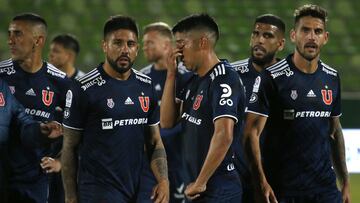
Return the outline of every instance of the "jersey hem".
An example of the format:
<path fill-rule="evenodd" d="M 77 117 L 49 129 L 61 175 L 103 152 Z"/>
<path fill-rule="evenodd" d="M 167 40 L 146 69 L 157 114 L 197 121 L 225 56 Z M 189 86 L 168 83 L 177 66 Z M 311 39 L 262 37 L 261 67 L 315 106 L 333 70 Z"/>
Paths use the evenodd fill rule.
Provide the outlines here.
<path fill-rule="evenodd" d="M 235 120 L 235 124 L 236 122 L 237 124 L 238 120 L 235 116 L 227 114 L 223 114 L 225 115 L 220 115 L 214 118 L 213 119 L 213 124 L 217 118 L 218 119 L 222 117 L 227 117 L 231 118 Z"/>
<path fill-rule="evenodd" d="M 82 131 L 85 129 L 81 128 L 78 128 L 66 125 L 63 123 L 62 125 L 67 128 L 74 130 Z"/>
<path fill-rule="evenodd" d="M 265 117 L 270 117 L 266 114 L 265 114 L 253 111 L 249 110 L 246 110 L 246 113 L 251 113 Z"/>

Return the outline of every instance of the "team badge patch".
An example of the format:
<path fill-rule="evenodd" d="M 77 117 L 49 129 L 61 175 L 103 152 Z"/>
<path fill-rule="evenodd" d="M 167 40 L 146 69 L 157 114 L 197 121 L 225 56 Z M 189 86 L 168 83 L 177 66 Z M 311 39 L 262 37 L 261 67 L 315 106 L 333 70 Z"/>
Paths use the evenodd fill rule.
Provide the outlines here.
<path fill-rule="evenodd" d="M 115 104 L 112 98 L 108 98 L 107 101 L 107 105 L 109 108 L 113 108 Z"/>
<path fill-rule="evenodd" d="M 1 107 L 5 106 L 5 100 L 2 92 L 0 92 L 0 105 Z"/>
<path fill-rule="evenodd" d="M 51 105 L 53 100 L 54 92 L 49 90 L 49 88 L 46 89 L 48 90 L 42 90 L 42 99 L 43 103 L 47 106 L 50 106 Z"/>
<path fill-rule="evenodd" d="M 71 107 L 73 95 L 71 90 L 68 90 L 66 94 L 66 100 L 65 107 L 71 108 L 69 107 Z"/>
<path fill-rule="evenodd" d="M 148 96 L 139 96 L 138 98 L 142 109 L 144 112 L 148 112 L 150 104 L 150 100 Z"/>
<path fill-rule="evenodd" d="M 332 95 L 332 90 L 328 90 L 322 89 L 321 91 L 323 102 L 327 105 L 331 105 L 332 103 L 333 98 Z"/>
<path fill-rule="evenodd" d="M 195 100 L 193 104 L 193 108 L 194 110 L 198 110 L 199 106 L 200 107 L 202 99 L 203 99 L 203 95 L 197 95 Z"/>
<path fill-rule="evenodd" d="M 298 96 L 297 91 L 298 90 L 291 90 L 291 92 L 290 97 L 294 100 L 296 100 Z"/>

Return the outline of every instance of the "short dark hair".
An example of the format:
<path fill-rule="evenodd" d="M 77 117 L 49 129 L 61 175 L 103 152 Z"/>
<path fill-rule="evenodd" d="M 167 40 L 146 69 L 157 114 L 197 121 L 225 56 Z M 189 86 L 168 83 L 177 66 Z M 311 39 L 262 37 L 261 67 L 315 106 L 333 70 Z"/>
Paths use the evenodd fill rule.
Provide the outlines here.
<path fill-rule="evenodd" d="M 163 22 L 156 22 L 145 26 L 144 29 L 144 35 L 148 33 L 148 32 L 155 31 L 159 32 L 162 35 L 170 39 L 174 38 L 173 37 L 171 29 L 169 25 Z"/>
<path fill-rule="evenodd" d="M 135 33 L 137 38 L 139 34 L 138 27 L 134 19 L 128 16 L 117 15 L 115 16 L 111 16 L 106 22 L 104 26 L 103 35 L 104 39 L 110 33 L 119 29 L 125 29 L 130 30 Z"/>
<path fill-rule="evenodd" d="M 321 19 L 325 25 L 328 19 L 327 18 L 327 11 L 323 8 L 317 5 L 310 4 L 306 4 L 302 6 L 301 6 L 294 11 L 295 22 L 295 26 L 297 24 L 300 19 L 301 18 L 305 16 L 310 16 L 312 17 Z"/>
<path fill-rule="evenodd" d="M 172 28 L 173 33 L 180 32 L 188 32 L 194 30 L 205 30 L 208 32 L 212 32 L 215 36 L 215 44 L 219 37 L 219 29 L 217 24 L 213 18 L 207 14 L 205 13 L 201 13 L 203 14 L 194 14 L 186 17 L 182 19 L 174 25 L 173 30 Z"/>
<path fill-rule="evenodd" d="M 47 24 L 44 18 L 37 14 L 33 13 L 21 13 L 23 14 L 19 14 L 14 17 L 13 17 L 12 21 L 24 21 L 29 22 L 35 25 L 42 25 L 44 29 L 45 32 L 47 32 Z"/>
<path fill-rule="evenodd" d="M 70 34 L 59 34 L 61 35 L 57 35 L 54 39 L 53 37 L 52 43 L 54 43 L 61 44 L 65 49 L 69 49 L 73 51 L 77 54 L 80 52 L 80 46 L 78 41 L 75 36 L 74 36 Z"/>
<path fill-rule="evenodd" d="M 271 14 L 263 14 L 265 15 L 261 15 L 255 18 L 254 26 L 256 23 L 262 23 L 271 25 L 276 26 L 284 35 L 286 27 L 284 21 L 279 17 L 275 15 Z"/>

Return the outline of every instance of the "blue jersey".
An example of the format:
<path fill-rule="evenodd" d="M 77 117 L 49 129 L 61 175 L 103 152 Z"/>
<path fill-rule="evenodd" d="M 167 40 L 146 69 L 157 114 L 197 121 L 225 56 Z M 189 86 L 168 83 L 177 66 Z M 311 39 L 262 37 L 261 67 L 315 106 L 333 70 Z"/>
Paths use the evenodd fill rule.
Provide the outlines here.
<path fill-rule="evenodd" d="M 231 63 L 231 64 L 240 77 L 243 83 L 245 89 L 246 99 L 247 102 L 246 103 L 247 105 L 252 92 L 253 85 L 255 81 L 256 77 L 257 77 L 261 74 L 260 73 L 256 71 L 252 64 L 252 62 L 250 58 L 241 60 Z"/>
<path fill-rule="evenodd" d="M 55 120 L 61 122 L 62 118 L 62 109 L 64 109 L 65 99 L 65 95 L 68 88 L 68 80 L 65 74 L 50 64 L 44 61 L 42 68 L 35 73 L 27 73 L 16 63 L 10 59 L 0 62 L 0 77 L 7 82 L 12 92 L 16 98 L 24 107 L 27 114 L 32 115 L 35 120 L 40 121 L 46 121 Z M 26 148 L 20 144 L 19 135 L 20 134 L 16 133 L 10 137 L 10 144 L 9 151 L 11 171 L 11 180 L 16 181 L 31 181 L 45 177 L 45 175 L 40 167 L 40 159 L 44 156 L 50 153 L 49 149 L 40 148 L 36 149 L 30 148 Z"/>
<path fill-rule="evenodd" d="M 239 136 L 243 121 L 245 102 L 245 98 L 244 89 L 241 80 L 231 66 L 226 62 L 220 62 L 213 67 L 207 74 L 202 77 L 194 75 L 179 97 L 183 102 L 183 114 L 181 115 L 183 128 L 183 146 L 185 165 L 189 181 L 194 181 L 200 172 L 208 152 L 210 143 L 214 132 L 214 123 L 216 119 L 223 117 L 231 118 L 236 122 L 233 134 L 234 138 Z M 213 180 L 218 176 L 224 176 L 233 177 L 232 179 L 238 178 L 238 173 L 234 170 L 233 157 L 233 149 L 230 147 L 224 159 L 210 179 L 207 185 L 208 189 L 219 187 Z"/>
<path fill-rule="evenodd" d="M 82 131 L 82 140 L 80 149 L 79 182 L 79 192 L 81 201 L 87 202 L 96 199 L 100 201 L 110 200 L 115 202 L 126 201 L 126 202 L 134 200 L 139 184 L 139 178 L 141 173 L 144 147 L 145 141 L 145 127 L 151 125 L 158 125 L 159 121 L 158 103 L 151 79 L 135 70 L 131 69 L 131 74 L 127 80 L 117 80 L 109 76 L 104 70 L 102 64 L 100 66 L 81 77 L 67 94 L 66 105 L 64 116 L 64 126 L 68 128 Z M 98 192 L 95 188 L 101 188 L 108 192 Z"/>
<path fill-rule="evenodd" d="M 10 131 L 17 129 L 21 132 L 19 137 L 26 139 L 22 139 L 22 143 L 28 146 L 32 146 L 25 141 L 30 141 L 30 143 L 37 142 L 33 140 L 38 140 L 41 136 L 40 130 L 39 123 L 33 120 L 32 117 L 26 114 L 23 107 L 15 98 L 12 94 L 7 84 L 0 78 L 0 202 L 7 202 L 6 198 L 7 194 L 8 184 L 7 180 L 8 176 L 8 153 L 7 148 Z"/>
<path fill-rule="evenodd" d="M 302 195 L 320 193 L 335 188 L 335 175 L 332 168 L 330 146 L 330 139 L 329 134 L 331 117 L 336 117 L 341 115 L 340 103 L 340 80 L 337 71 L 320 61 L 319 60 L 317 70 L 311 74 L 305 74 L 295 67 L 292 61 L 292 54 L 288 57 L 269 67 L 257 78 L 253 88 L 253 93 L 250 100 L 248 111 L 257 114 L 269 117 L 265 126 L 263 149 L 262 152 L 265 172 L 270 184 L 278 195 Z"/>

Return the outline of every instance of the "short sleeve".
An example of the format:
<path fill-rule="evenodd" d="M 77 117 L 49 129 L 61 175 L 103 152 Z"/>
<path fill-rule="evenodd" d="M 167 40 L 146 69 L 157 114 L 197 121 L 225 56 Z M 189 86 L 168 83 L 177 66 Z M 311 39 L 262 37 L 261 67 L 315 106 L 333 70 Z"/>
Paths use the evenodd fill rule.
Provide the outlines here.
<path fill-rule="evenodd" d="M 157 98 L 155 89 L 154 88 L 152 84 L 152 96 L 150 100 L 150 111 L 148 119 L 149 119 L 148 124 L 150 126 L 159 124 L 160 120 L 160 113 L 159 111 L 160 109 L 158 105 L 158 98 Z"/>
<path fill-rule="evenodd" d="M 83 130 L 85 122 L 86 114 L 87 114 L 86 110 L 88 105 L 88 102 L 85 91 L 82 90 L 77 82 L 72 82 L 72 83 L 69 90 L 67 91 L 66 96 L 64 115 L 63 121 L 63 125 L 68 128 L 75 130 Z"/>
<path fill-rule="evenodd" d="M 336 97 L 334 101 L 334 106 L 332 111 L 331 114 L 332 117 L 336 117 L 341 116 L 342 112 L 341 111 L 341 87 L 340 78 L 338 75 L 337 86 L 337 93 Z"/>
<path fill-rule="evenodd" d="M 268 117 L 269 113 L 269 105 L 272 93 L 274 88 L 270 75 L 268 75 L 266 71 L 263 71 L 261 75 L 257 77 L 256 78 L 253 87 L 252 93 L 249 100 L 248 108 L 245 112 L 249 112 L 267 117 Z"/>
<path fill-rule="evenodd" d="M 231 118 L 236 122 L 238 122 L 238 115 L 244 112 L 245 101 L 245 97 L 244 88 L 237 73 L 229 71 L 225 75 L 217 76 L 212 82 L 210 86 L 209 93 L 209 97 L 211 104 L 213 112 L 213 121 L 219 118 L 223 117 L 227 117 Z"/>

